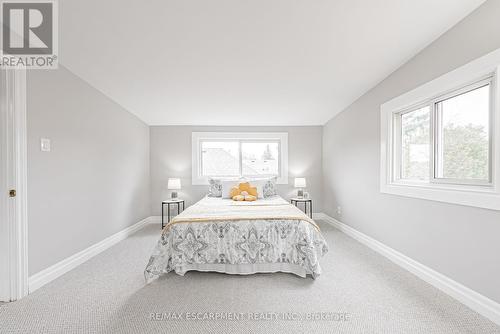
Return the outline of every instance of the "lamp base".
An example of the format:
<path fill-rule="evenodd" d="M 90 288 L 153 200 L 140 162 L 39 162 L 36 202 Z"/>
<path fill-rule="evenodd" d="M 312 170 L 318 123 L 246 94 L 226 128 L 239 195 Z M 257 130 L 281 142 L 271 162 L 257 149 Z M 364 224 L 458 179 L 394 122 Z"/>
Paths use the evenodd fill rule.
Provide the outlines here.
<path fill-rule="evenodd" d="M 178 193 L 174 191 L 171 193 L 171 198 L 173 199 L 177 199 L 178 195 Z"/>
<path fill-rule="evenodd" d="M 300 188 L 297 192 L 297 197 L 299 198 L 303 198 L 304 194 L 304 191 L 301 189 Z"/>

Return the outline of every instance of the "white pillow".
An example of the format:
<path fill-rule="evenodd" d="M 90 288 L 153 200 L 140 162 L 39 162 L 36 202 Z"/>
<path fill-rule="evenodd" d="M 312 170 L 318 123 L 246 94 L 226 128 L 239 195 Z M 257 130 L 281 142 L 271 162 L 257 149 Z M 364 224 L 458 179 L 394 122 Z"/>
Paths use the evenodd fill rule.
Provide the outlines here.
<path fill-rule="evenodd" d="M 250 185 L 256 187 L 257 189 L 257 198 L 262 199 L 264 198 L 264 192 L 263 194 L 264 186 L 269 179 L 255 179 L 249 181 Z"/>
<path fill-rule="evenodd" d="M 250 178 L 246 177 L 242 177 L 238 179 L 221 179 L 222 191 L 222 198 L 230 198 L 230 194 L 231 188 L 239 185 L 239 183 L 249 182 L 251 186 L 257 187 L 257 198 L 261 199 L 265 198 L 264 189 L 266 183 L 274 181 L 275 183 L 276 176 L 270 177 L 256 177 Z"/>
<path fill-rule="evenodd" d="M 253 178 L 253 181 L 249 181 L 252 183 L 258 184 L 258 188 L 259 198 L 261 195 L 259 194 L 262 194 L 262 198 L 272 197 L 277 195 L 277 185 L 276 187 L 277 180 L 277 176 L 271 176 L 273 177 L 259 178 Z"/>
<path fill-rule="evenodd" d="M 223 180 L 221 181 L 222 189 L 222 198 L 230 198 L 230 194 L 231 188 L 239 185 L 240 181 L 238 180 Z"/>
<path fill-rule="evenodd" d="M 253 186 L 257 187 L 258 198 L 263 198 L 268 197 L 270 196 L 265 196 L 264 192 L 264 188 L 267 182 L 276 182 L 276 176 L 272 176 L 270 177 L 258 177 L 248 178 L 248 182 Z"/>

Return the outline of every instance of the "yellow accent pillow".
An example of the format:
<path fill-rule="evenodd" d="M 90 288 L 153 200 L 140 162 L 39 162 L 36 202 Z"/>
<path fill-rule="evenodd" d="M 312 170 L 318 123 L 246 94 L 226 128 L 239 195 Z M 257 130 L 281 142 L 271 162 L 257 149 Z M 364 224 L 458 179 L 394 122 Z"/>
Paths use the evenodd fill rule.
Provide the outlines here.
<path fill-rule="evenodd" d="M 245 199 L 246 198 L 242 195 L 237 195 L 231 198 L 235 201 L 244 201 Z"/>
<path fill-rule="evenodd" d="M 255 201 L 257 199 L 256 196 L 250 195 L 245 195 L 244 198 L 245 201 Z"/>
<path fill-rule="evenodd" d="M 241 183 L 239 184 L 239 188 L 240 192 L 246 191 L 248 194 L 253 196 L 257 197 L 257 188 L 250 185 L 250 183 L 246 182 L 245 183 Z"/>
<path fill-rule="evenodd" d="M 239 187 L 236 186 L 231 188 L 229 197 L 233 199 L 235 198 L 233 197 L 240 195 L 240 192 Z"/>
<path fill-rule="evenodd" d="M 230 198 L 231 198 L 236 201 L 255 201 L 257 198 L 257 188 L 250 185 L 250 183 L 246 182 L 244 183 L 240 183 L 237 187 L 233 187 L 230 192 Z"/>

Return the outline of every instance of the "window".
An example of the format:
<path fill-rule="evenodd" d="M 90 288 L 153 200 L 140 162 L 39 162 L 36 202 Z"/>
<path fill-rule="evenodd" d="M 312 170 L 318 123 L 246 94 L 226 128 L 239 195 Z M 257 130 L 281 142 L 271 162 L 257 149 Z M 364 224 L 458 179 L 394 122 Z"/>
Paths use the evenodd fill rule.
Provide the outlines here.
<path fill-rule="evenodd" d="M 393 159 L 398 168 L 395 174 L 395 181 L 414 181 L 438 183 L 477 185 L 488 185 L 491 179 L 489 166 L 491 139 L 489 135 L 491 106 L 490 92 L 492 88 L 492 76 L 486 79 L 453 91 L 445 95 L 439 96 L 417 107 L 411 108 L 394 114 L 393 130 L 396 135 L 394 143 L 395 147 Z"/>
<path fill-rule="evenodd" d="M 491 179 L 490 170 L 490 147 L 491 143 L 490 130 L 490 102 L 491 80 L 489 79 L 485 82 L 481 82 L 475 87 L 469 87 L 464 91 L 438 101 L 435 105 L 436 115 L 436 179 L 447 180 L 457 183 L 473 183 L 480 184 L 489 183 Z"/>
<path fill-rule="evenodd" d="M 213 133 L 193 132 L 193 184 L 206 184 L 209 177 L 233 177 L 244 176 L 248 177 L 269 176 L 278 176 L 278 183 L 288 183 L 287 158 L 287 133 Z"/>
<path fill-rule="evenodd" d="M 496 153 L 500 144 L 500 115 L 497 101 L 500 97 L 500 91 L 497 83 L 500 61 L 500 49 L 498 51 L 466 65 L 396 98 L 383 104 L 381 110 L 381 192 L 500 210 L 500 154 Z"/>

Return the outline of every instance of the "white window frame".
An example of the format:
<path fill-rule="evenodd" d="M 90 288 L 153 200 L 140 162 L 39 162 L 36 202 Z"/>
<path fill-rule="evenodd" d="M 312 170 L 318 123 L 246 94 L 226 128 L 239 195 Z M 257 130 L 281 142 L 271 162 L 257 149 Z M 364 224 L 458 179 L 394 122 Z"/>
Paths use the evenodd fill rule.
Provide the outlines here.
<path fill-rule="evenodd" d="M 288 133 L 284 132 L 192 132 L 192 185 L 207 185 L 208 183 L 209 176 L 202 176 L 202 153 L 201 146 L 204 141 L 238 141 L 240 146 L 240 161 L 241 159 L 241 144 L 245 142 L 277 142 L 279 145 L 279 175 L 277 179 L 277 184 L 288 184 Z M 263 177 L 266 175 L 258 175 L 252 176 L 246 175 L 249 177 Z M 242 175 L 242 167 L 241 164 L 239 174 Z"/>
<path fill-rule="evenodd" d="M 500 210 L 500 153 L 496 152 L 500 147 L 500 88 L 498 83 L 500 70 L 500 48 L 461 67 L 391 100 L 381 105 L 381 135 L 380 190 L 383 193 L 424 199 L 497 210 Z M 490 175 L 488 182 L 469 182 L 465 180 L 457 180 L 436 178 L 436 171 L 432 170 L 437 143 L 434 139 L 437 129 L 435 125 L 437 113 L 434 109 L 437 102 L 469 90 L 473 87 L 480 87 L 486 80 L 491 80 L 490 137 L 490 157 L 489 161 Z M 425 106 L 431 106 L 430 176 L 428 181 L 417 181 L 403 180 L 397 176 L 400 171 L 396 148 L 398 138 L 394 130 L 398 115 L 405 112 L 416 110 Z"/>

